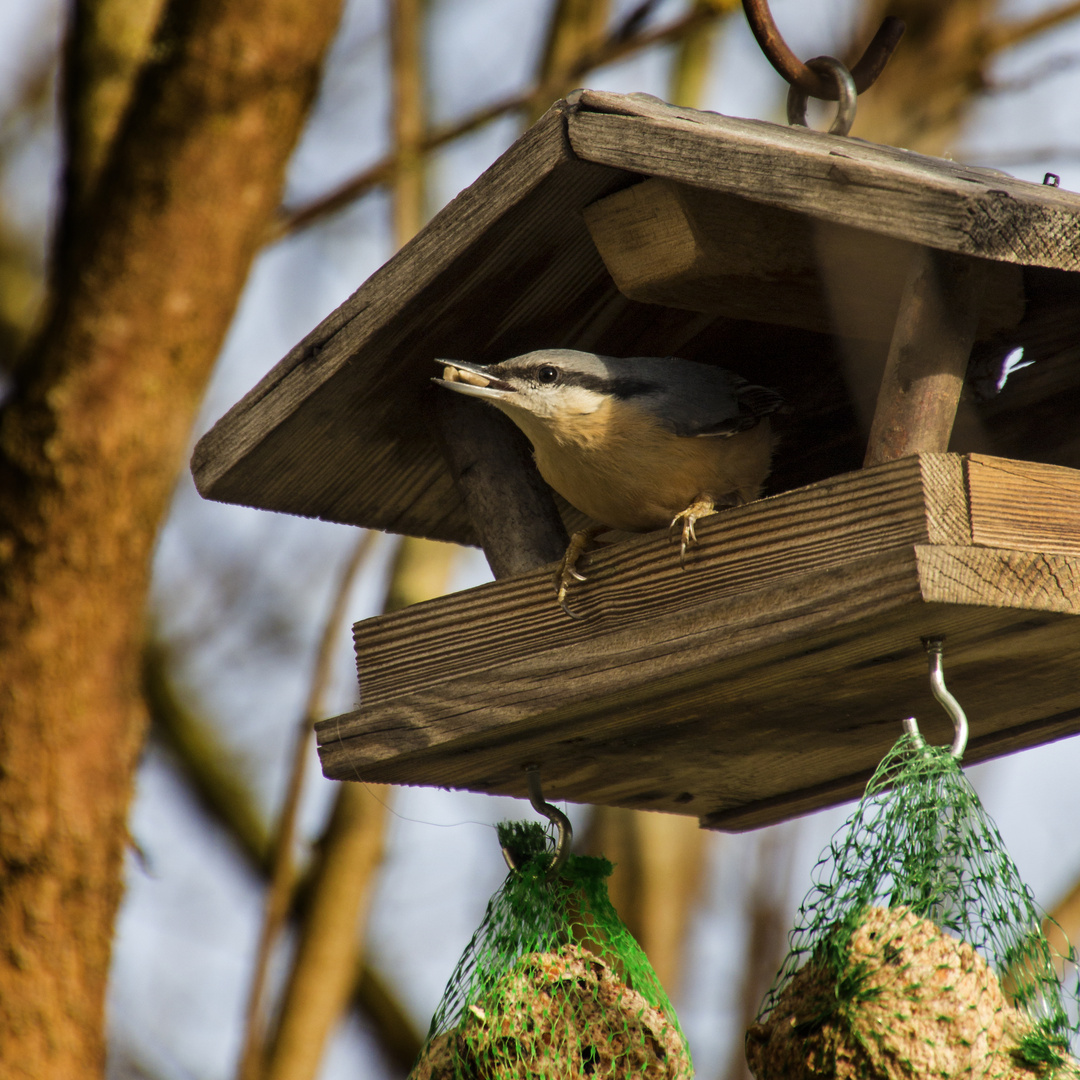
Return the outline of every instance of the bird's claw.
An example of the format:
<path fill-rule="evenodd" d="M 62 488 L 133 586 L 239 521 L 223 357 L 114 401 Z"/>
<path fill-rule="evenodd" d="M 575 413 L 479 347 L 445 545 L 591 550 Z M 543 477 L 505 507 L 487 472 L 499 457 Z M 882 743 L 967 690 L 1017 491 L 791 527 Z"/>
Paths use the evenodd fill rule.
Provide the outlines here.
<path fill-rule="evenodd" d="M 583 617 L 572 612 L 568 605 L 568 591 L 572 581 L 586 582 L 588 578 L 577 570 L 577 563 L 583 553 L 599 532 L 604 531 L 602 526 L 588 528 L 574 533 L 554 576 L 554 584 L 559 605 L 570 618 L 579 619 Z"/>
<path fill-rule="evenodd" d="M 564 585 L 559 588 L 558 593 L 558 601 L 559 605 L 566 615 L 573 619 L 578 620 L 582 619 L 584 616 L 576 614 L 569 608 L 567 601 L 567 589 Z"/>
<path fill-rule="evenodd" d="M 567 615 L 577 620 L 582 617 L 571 611 L 568 605 L 568 590 L 572 579 L 584 582 L 588 578 L 576 571 L 572 565 L 566 565 L 567 559 L 565 555 L 555 576 L 555 586 L 558 604 Z"/>
<path fill-rule="evenodd" d="M 675 515 L 671 523 L 672 530 L 681 523 L 680 567 L 685 568 L 685 559 L 688 547 L 697 546 L 698 540 L 695 527 L 697 521 L 704 517 L 709 516 L 717 512 L 714 504 L 711 499 L 699 498 L 693 502 L 686 508 Z"/>

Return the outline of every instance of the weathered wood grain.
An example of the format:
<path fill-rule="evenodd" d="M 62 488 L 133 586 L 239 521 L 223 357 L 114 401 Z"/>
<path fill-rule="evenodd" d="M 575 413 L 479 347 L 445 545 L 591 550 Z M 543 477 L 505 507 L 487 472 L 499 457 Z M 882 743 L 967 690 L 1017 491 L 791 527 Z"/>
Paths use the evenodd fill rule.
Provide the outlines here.
<path fill-rule="evenodd" d="M 969 542 L 962 510 L 953 509 L 964 502 L 959 460 L 948 455 L 925 455 L 837 478 L 703 519 L 698 525 L 699 546 L 689 551 L 684 570 L 667 532 L 636 538 L 588 554 L 582 566 L 590 581 L 571 592 L 570 607 L 582 619 L 570 620 L 554 603 L 550 572 L 520 576 L 358 623 L 354 629 L 363 701 L 384 702 L 445 684 L 465 669 L 475 676 L 505 670 L 507 664 L 533 658 L 539 649 L 567 648 L 570 664 L 584 660 L 584 651 L 620 653 L 624 635 L 656 635 L 658 619 L 670 619 L 675 640 L 681 640 L 686 616 L 703 597 L 751 592 L 812 565 L 825 569 L 899 546 L 928 542 L 963 544 Z M 605 634 L 617 635 L 609 649 L 598 641 Z M 928 505 L 937 511 L 931 520 Z"/>
<path fill-rule="evenodd" d="M 985 754 L 1080 730 L 1080 684 L 1073 655 L 1080 640 L 1080 593 L 1075 586 L 1080 560 L 1070 555 L 997 549 L 973 542 L 964 460 L 955 455 L 919 455 L 729 511 L 700 523 L 702 542 L 683 571 L 666 537 L 642 537 L 591 555 L 588 582 L 570 601 L 584 620 L 568 621 L 555 605 L 546 569 L 356 624 L 362 709 L 319 725 L 320 756 L 328 776 L 523 794 L 525 764 L 542 764 L 546 790 L 558 798 L 693 814 L 715 827 L 749 827 L 841 799 L 895 739 L 902 717 L 921 707 L 925 730 L 945 742 L 949 724 L 930 696 L 921 635 L 946 634 L 950 685 L 966 705 Z M 1067 469 L 1027 477 L 1031 489 L 1080 481 Z M 1066 529 L 1073 508 L 1062 498 L 1059 524 Z M 1025 499 L 1023 470 L 1012 481 L 1017 499 Z M 975 468 L 994 468 L 994 459 L 979 458 Z M 994 512 L 980 505 L 981 523 Z"/>
<path fill-rule="evenodd" d="M 877 399 L 864 462 L 868 467 L 918 452 L 942 452 L 947 451 L 975 335 L 980 295 L 986 286 L 983 265 L 950 253 L 920 247 L 911 259 Z"/>
<path fill-rule="evenodd" d="M 1039 552 L 1005 550 L 979 547 L 920 546 L 915 547 L 923 596 L 925 601 L 952 604 L 975 604 L 994 607 L 1012 607 L 1035 611 L 1054 611 L 1072 615 L 1080 614 L 1080 562 L 1076 557 Z"/>
<path fill-rule="evenodd" d="M 462 249 L 475 242 L 568 156 L 564 145 L 549 136 L 562 125 L 561 109 L 555 108 L 484 175 L 484 184 L 473 185 L 434 218 L 431 223 L 399 251 L 371 280 L 325 319 L 225 415 L 224 419 L 199 442 L 192 459 L 193 474 L 199 489 L 211 488 L 220 480 L 232 457 L 243 453 L 276 421 L 280 422 L 340 368 L 381 323 L 401 310 L 412 294 L 423 289 L 451 267 Z"/>
<path fill-rule="evenodd" d="M 701 820 L 702 827 L 724 831 L 745 831 L 811 812 L 823 807 L 859 798 L 878 764 L 876 760 L 857 772 L 796 791 L 706 815 Z M 973 764 L 1030 747 L 1075 735 L 1080 721 L 1080 706 L 1076 706 L 1063 687 L 1054 702 L 1047 702 L 1047 716 L 1027 723 L 981 734 L 969 739 L 964 759 L 966 764 Z M 952 738 L 946 727 L 940 727 L 932 741 L 947 746 Z M 1023 673 L 1015 663 L 1009 670 L 1015 682 L 1023 678 Z M 1051 624 L 1047 644 L 1055 641 L 1053 628 L 1057 624 Z M 928 711 L 920 720 L 921 727 L 926 728 L 925 718 L 936 716 Z M 967 698 L 968 706 L 979 706 L 980 702 Z M 1017 642 L 1017 638 L 1011 636 L 1003 640 L 1009 644 Z M 974 682 L 979 676 L 972 674 L 969 681 Z M 941 725 L 940 717 L 931 722 Z"/>
<path fill-rule="evenodd" d="M 633 300 L 865 339 L 890 339 L 910 265 L 919 246 L 881 234 L 825 221 L 741 197 L 654 178 L 601 199 L 584 210 L 585 223 L 618 289 Z M 1024 311 L 1021 268 L 1007 263 L 984 262 L 984 287 L 979 291 L 977 337 L 983 339 L 1016 326 Z"/>
<path fill-rule="evenodd" d="M 907 241 L 958 253 L 1020 264 L 1080 270 L 1080 234 L 1076 230 L 1077 195 L 1021 180 L 993 170 L 979 169 L 823 132 L 676 108 L 642 95 L 621 96 L 586 91 L 567 123 L 573 150 L 583 159 L 716 190 Z"/>
<path fill-rule="evenodd" d="M 1080 472 L 1056 466 L 972 454 L 966 458 L 965 467 L 973 542 L 980 545 L 1080 555 Z"/>

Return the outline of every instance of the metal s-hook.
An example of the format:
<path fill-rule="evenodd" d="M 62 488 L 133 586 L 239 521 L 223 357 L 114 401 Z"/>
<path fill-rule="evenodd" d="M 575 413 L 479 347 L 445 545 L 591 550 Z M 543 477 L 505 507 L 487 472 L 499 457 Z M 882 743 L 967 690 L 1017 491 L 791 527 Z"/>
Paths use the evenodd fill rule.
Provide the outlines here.
<path fill-rule="evenodd" d="M 557 877 L 569 856 L 573 837 L 572 826 L 567 816 L 555 806 L 545 801 L 540 780 L 540 768 L 536 765 L 526 766 L 526 773 L 530 802 L 535 811 L 548 819 L 558 829 L 558 837 L 552 861 L 545 875 L 546 880 L 552 880 Z M 511 871 L 518 868 L 509 850 L 504 846 L 502 850 L 505 862 Z"/>
<path fill-rule="evenodd" d="M 811 96 L 826 100 L 838 100 L 839 89 L 828 79 L 797 58 L 783 39 L 769 11 L 767 0 L 742 0 L 748 23 L 760 47 L 774 68 L 791 84 Z M 890 16 L 884 20 L 860 59 L 854 64 L 851 70 L 857 93 L 863 93 L 874 83 L 883 70 L 905 31 L 905 24 L 901 19 Z"/>
<path fill-rule="evenodd" d="M 931 688 L 935 697 L 949 715 L 953 723 L 955 735 L 951 750 L 952 756 L 958 760 L 962 758 L 968 741 L 968 723 L 966 715 L 956 698 L 948 690 L 944 682 L 943 664 L 944 638 L 928 638 L 923 640 L 929 659 Z"/>
<path fill-rule="evenodd" d="M 945 684 L 943 669 L 944 638 L 936 637 L 922 638 L 929 660 L 929 671 L 932 692 L 937 700 L 943 707 L 952 721 L 955 733 L 954 739 L 950 752 L 953 758 L 960 760 L 965 752 L 969 730 L 966 714 L 955 697 L 949 692 Z M 903 721 L 905 731 L 909 734 L 921 737 L 915 718 L 908 718 Z"/>

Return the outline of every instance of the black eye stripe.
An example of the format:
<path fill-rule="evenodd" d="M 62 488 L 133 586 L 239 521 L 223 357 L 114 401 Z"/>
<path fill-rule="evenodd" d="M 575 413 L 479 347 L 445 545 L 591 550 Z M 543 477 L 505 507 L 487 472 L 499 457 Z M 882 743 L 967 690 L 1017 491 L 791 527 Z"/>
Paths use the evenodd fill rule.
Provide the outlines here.
<path fill-rule="evenodd" d="M 572 381 L 583 388 L 621 399 L 627 399 L 647 394 L 662 388 L 658 385 L 650 382 L 638 380 L 625 376 L 610 378 L 582 374 L 573 376 Z"/>
<path fill-rule="evenodd" d="M 627 376 L 606 377 L 573 370 L 567 371 L 549 363 L 538 366 L 504 366 L 499 373 L 499 377 L 508 378 L 516 377 L 531 380 L 543 385 L 551 386 L 557 382 L 562 385 L 590 390 L 621 399 L 631 398 L 659 391 L 663 387 L 653 382 L 635 379 Z M 555 379 L 545 382 L 541 374 L 546 368 L 557 372 Z"/>

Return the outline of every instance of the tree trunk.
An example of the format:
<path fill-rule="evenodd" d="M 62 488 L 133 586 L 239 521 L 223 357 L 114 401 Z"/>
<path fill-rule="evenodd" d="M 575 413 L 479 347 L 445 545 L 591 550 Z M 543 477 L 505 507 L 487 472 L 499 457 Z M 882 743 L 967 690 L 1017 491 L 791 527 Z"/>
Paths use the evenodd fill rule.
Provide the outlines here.
<path fill-rule="evenodd" d="M 139 685 L 143 609 L 155 532 L 168 504 L 199 398 L 229 323 L 260 237 L 278 205 L 284 168 L 316 89 L 323 55 L 337 22 L 341 0 L 172 0 L 120 131 L 87 208 L 71 225 L 56 268 L 50 314 L 0 422 L 0 880 L 0 1073 L 43 1080 L 101 1075 L 104 1062 L 104 997 L 113 921 L 120 897 L 126 813 L 145 720 Z"/>

